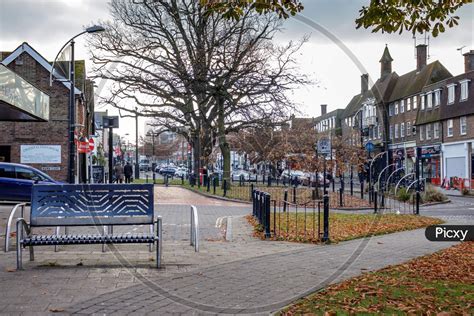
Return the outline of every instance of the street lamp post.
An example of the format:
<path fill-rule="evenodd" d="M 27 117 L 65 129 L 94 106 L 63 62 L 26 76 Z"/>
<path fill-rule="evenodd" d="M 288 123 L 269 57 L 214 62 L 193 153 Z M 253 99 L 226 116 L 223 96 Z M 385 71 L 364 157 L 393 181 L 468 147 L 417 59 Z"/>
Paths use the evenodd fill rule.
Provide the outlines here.
<path fill-rule="evenodd" d="M 69 130 L 68 137 L 69 147 L 68 170 L 68 183 L 75 183 L 75 159 L 76 151 L 74 139 L 75 123 L 76 118 L 75 115 L 75 74 L 74 43 L 75 45 L 74 39 L 86 33 L 94 33 L 101 32 L 105 30 L 102 26 L 95 25 L 76 35 L 66 42 L 60 50 L 57 55 L 54 61 L 51 69 L 50 78 L 50 86 L 53 82 L 53 76 L 55 64 L 59 56 L 66 46 L 69 44 L 71 48 L 71 56 L 70 67 L 69 71 L 70 77 L 69 81 L 70 83 L 69 106 L 68 108 L 69 112 L 68 120 L 69 122 Z"/>
<path fill-rule="evenodd" d="M 136 134 L 135 141 L 136 145 L 135 152 L 135 179 L 139 179 L 140 178 L 139 161 L 139 154 L 138 149 L 139 151 L 138 136 L 138 109 L 139 108 L 135 107 L 136 116 L 135 117 L 135 123 L 136 131 L 135 129 Z"/>

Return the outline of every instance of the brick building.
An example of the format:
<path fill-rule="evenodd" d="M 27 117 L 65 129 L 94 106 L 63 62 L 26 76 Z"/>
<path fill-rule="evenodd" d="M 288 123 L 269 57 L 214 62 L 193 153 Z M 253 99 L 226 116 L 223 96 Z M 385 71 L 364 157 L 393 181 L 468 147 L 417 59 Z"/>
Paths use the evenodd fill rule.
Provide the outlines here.
<path fill-rule="evenodd" d="M 10 53 L 1 52 L 1 63 L 49 96 L 49 120 L 42 122 L 1 122 L 0 127 L 0 149 L 9 152 L 9 161 L 19 163 L 25 163 L 45 172 L 60 181 L 67 181 L 68 165 L 68 129 L 69 125 L 68 118 L 69 114 L 68 107 L 70 83 L 66 81 L 54 81 L 50 87 L 50 80 L 51 64 L 27 43 L 23 43 L 14 51 Z M 76 122 L 78 134 L 88 135 L 90 124 L 85 122 L 91 119 L 91 104 L 86 104 L 84 95 L 77 87 L 75 91 L 76 99 Z M 78 85 L 87 86 L 92 90 L 92 83 L 87 81 L 76 65 L 78 77 L 84 80 L 78 80 Z M 85 159 L 75 159 L 79 163 Z M 84 66 L 81 71 L 85 73 Z M 89 96 L 94 95 L 90 91 Z M 44 156 L 37 153 L 44 153 Z"/>

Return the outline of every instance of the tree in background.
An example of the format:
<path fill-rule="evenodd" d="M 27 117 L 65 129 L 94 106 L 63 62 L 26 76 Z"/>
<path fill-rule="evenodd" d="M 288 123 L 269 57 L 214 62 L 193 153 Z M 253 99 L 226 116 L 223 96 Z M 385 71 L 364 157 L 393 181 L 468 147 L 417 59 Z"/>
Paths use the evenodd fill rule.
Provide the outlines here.
<path fill-rule="evenodd" d="M 380 31 L 390 33 L 408 31 L 414 33 L 431 33 L 435 37 L 449 28 L 458 25 L 459 17 L 454 13 L 463 6 L 472 3 L 472 0 L 441 0 L 437 1 L 429 0 L 370 0 L 369 6 L 363 6 L 359 12 L 359 16 L 355 21 L 357 28 L 363 27 L 374 32 Z M 287 18 L 291 15 L 301 12 L 304 8 L 300 0 L 242 0 L 230 1 L 200 0 L 201 4 L 208 7 L 212 10 L 219 12 L 228 18 L 238 19 L 243 15 L 244 9 L 249 8 L 257 12 L 262 14 L 270 12 L 276 12 L 281 18 Z"/>

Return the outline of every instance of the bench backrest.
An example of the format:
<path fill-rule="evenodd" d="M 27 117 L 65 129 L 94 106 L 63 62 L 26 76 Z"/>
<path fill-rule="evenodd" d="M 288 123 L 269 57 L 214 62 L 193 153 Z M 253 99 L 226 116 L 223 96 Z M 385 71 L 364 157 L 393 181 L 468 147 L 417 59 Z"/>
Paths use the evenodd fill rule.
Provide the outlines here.
<path fill-rule="evenodd" d="M 152 224 L 154 213 L 154 195 L 153 184 L 64 184 L 62 185 L 33 185 L 32 189 L 30 221 L 32 226 L 72 226 L 142 224 Z"/>

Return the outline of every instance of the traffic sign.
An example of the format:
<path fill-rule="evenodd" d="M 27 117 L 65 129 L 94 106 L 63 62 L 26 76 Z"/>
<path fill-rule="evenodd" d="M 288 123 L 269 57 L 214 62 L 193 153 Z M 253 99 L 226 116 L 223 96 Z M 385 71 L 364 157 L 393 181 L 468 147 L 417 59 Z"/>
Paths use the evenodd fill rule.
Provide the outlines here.
<path fill-rule="evenodd" d="M 89 149 L 89 142 L 87 138 L 85 137 L 81 137 L 78 142 L 77 149 L 79 153 L 87 153 Z"/>
<path fill-rule="evenodd" d="M 325 155 L 327 155 L 331 154 L 331 142 L 330 138 L 326 137 L 323 137 L 319 139 L 317 145 L 318 153 Z"/>
<path fill-rule="evenodd" d="M 93 138 L 91 138 L 93 137 L 89 138 L 89 152 L 92 152 L 94 150 L 95 146 L 95 144 Z"/>
<path fill-rule="evenodd" d="M 365 148 L 369 153 L 373 151 L 375 146 L 374 145 L 373 143 L 369 141 L 369 142 L 366 143 Z"/>

